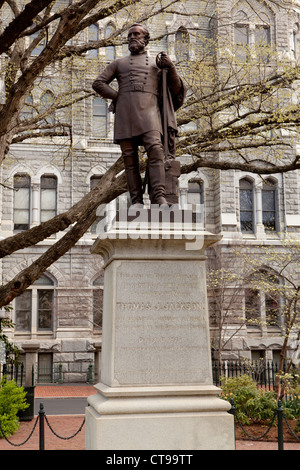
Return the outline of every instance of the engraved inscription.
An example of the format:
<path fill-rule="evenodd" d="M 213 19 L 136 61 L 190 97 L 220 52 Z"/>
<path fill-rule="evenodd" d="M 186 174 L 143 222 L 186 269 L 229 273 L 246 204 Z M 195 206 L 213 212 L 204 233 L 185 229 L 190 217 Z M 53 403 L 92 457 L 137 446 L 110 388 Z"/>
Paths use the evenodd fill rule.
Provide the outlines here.
<path fill-rule="evenodd" d="M 156 261 L 147 263 L 148 272 L 145 272 L 145 265 L 138 261 L 127 262 L 119 265 L 117 272 L 117 284 L 119 288 L 116 296 L 115 349 L 115 377 L 121 384 L 204 383 L 209 375 L 208 371 L 207 318 L 205 305 L 206 299 L 204 293 L 204 273 L 200 264 L 181 261 L 176 264 L 176 273 L 172 272 L 174 268 L 174 261 Z"/>

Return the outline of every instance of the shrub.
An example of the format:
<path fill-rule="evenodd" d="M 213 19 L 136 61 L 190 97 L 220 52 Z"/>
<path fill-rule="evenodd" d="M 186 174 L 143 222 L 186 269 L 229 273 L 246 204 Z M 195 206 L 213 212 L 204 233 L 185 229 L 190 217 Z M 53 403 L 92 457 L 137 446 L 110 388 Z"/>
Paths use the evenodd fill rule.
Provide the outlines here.
<path fill-rule="evenodd" d="M 250 387 L 254 389 L 252 390 L 256 390 L 256 383 L 252 378 L 250 375 L 244 374 L 236 377 L 228 378 L 224 376 L 220 378 L 221 383 L 221 387 L 224 395 L 234 394 L 236 391 L 242 387 Z"/>
<path fill-rule="evenodd" d="M 252 399 L 248 401 L 247 406 L 247 411 L 248 415 L 253 423 L 268 420 L 272 420 L 272 419 L 277 408 L 278 407 L 275 392 L 271 391 L 265 391 L 262 389 L 256 391 L 257 392 L 256 396 Z"/>
<path fill-rule="evenodd" d="M 245 374 L 238 377 L 228 379 L 224 378 L 221 379 L 222 397 L 227 400 L 233 399 L 237 417 L 242 424 L 249 424 L 272 419 L 277 408 L 276 396 L 274 392 L 267 392 L 262 389 L 257 389 L 256 383 L 251 376 Z"/>
<path fill-rule="evenodd" d="M 235 408 L 235 412 L 237 417 L 242 424 L 258 423 L 272 420 L 277 409 L 278 405 L 275 392 L 257 388 L 256 382 L 248 375 L 246 374 L 241 376 L 232 378 L 221 377 L 222 398 L 228 401 L 232 398 Z M 300 415 L 300 394 L 291 399 L 282 402 L 284 416 L 288 419 L 297 419 Z M 300 428 L 300 422 L 297 426 L 297 432 Z M 274 424 L 277 422 L 275 418 Z"/>
<path fill-rule="evenodd" d="M 29 405 L 26 401 L 26 393 L 23 387 L 18 387 L 14 380 L 6 381 L 5 376 L 0 383 L 0 423 L 1 427 L 0 432 L 0 437 L 3 437 L 3 433 L 7 437 L 13 434 L 19 427 L 19 420 L 17 415 L 19 411 L 25 410 Z"/>
<path fill-rule="evenodd" d="M 283 404 L 285 409 L 285 414 L 288 410 L 290 412 L 295 419 L 300 417 L 300 396 L 295 396 L 294 398 L 286 400 Z"/>

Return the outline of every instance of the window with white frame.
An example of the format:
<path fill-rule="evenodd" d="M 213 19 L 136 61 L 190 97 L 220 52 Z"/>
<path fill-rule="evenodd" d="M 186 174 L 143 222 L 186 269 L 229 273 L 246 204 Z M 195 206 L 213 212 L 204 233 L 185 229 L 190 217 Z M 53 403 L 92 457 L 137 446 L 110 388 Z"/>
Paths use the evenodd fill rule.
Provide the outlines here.
<path fill-rule="evenodd" d="M 88 31 L 88 42 L 92 42 L 100 40 L 99 39 L 99 28 L 98 24 L 93 24 L 89 26 Z M 88 51 L 88 58 L 93 59 L 97 59 L 98 57 L 98 49 L 91 49 L 89 50 Z"/>
<path fill-rule="evenodd" d="M 98 137 L 102 138 L 106 138 L 108 129 L 107 130 L 108 125 L 107 120 L 107 101 L 100 97 L 95 97 L 93 100 L 93 109 L 92 122 L 93 134 Z"/>
<path fill-rule="evenodd" d="M 176 31 L 175 36 L 175 53 L 177 62 L 184 62 L 189 60 L 190 39 L 190 35 L 185 27 L 182 26 Z"/>
<path fill-rule="evenodd" d="M 111 45 L 105 47 L 105 51 L 106 61 L 110 62 L 116 59 L 116 51 L 115 46 Z M 110 22 L 111 23 L 108 23 L 105 29 L 105 38 L 109 38 L 116 30 L 116 28 L 114 24 Z"/>
<path fill-rule="evenodd" d="M 192 223 L 203 221 L 203 208 L 204 200 L 203 181 L 196 179 L 192 179 L 188 182 L 187 201 L 188 205 L 192 205 Z"/>
<path fill-rule="evenodd" d="M 248 286 L 244 289 L 245 301 L 245 317 L 247 327 L 265 327 L 269 328 L 274 327 L 280 327 L 283 321 L 281 311 L 282 311 L 281 306 L 282 302 L 280 296 L 280 287 L 281 283 L 278 275 L 272 271 L 263 268 L 251 274 L 248 280 Z"/>
<path fill-rule="evenodd" d="M 45 114 L 43 119 L 46 123 L 50 125 L 54 125 L 55 123 L 55 114 L 54 105 L 54 94 L 49 90 L 48 89 L 41 97 L 41 113 Z"/>
<path fill-rule="evenodd" d="M 256 59 L 263 63 L 268 63 L 270 60 L 270 51 L 271 37 L 270 26 L 266 25 L 255 25 L 254 35 L 255 49 Z"/>
<path fill-rule="evenodd" d="M 280 280 L 278 276 L 273 273 L 266 271 L 262 271 L 265 283 L 263 290 L 264 296 L 264 313 L 267 327 L 280 327 L 282 321 L 281 314 L 281 304 L 282 302 L 280 298 Z"/>
<path fill-rule="evenodd" d="M 13 213 L 14 230 L 27 230 L 30 225 L 30 213 L 31 191 L 31 180 L 29 175 L 25 174 L 16 174 L 14 177 L 14 199 L 13 206 L 14 204 Z"/>
<path fill-rule="evenodd" d="M 188 204 L 195 204 L 193 205 L 200 204 L 198 205 L 203 204 L 204 195 L 203 194 L 203 182 L 197 179 L 193 179 L 188 182 L 188 189 L 187 200 Z"/>
<path fill-rule="evenodd" d="M 277 222 L 278 218 L 277 211 L 277 182 L 271 178 L 267 178 L 264 182 L 262 190 L 262 222 L 266 230 L 271 231 L 277 231 Z"/>
<path fill-rule="evenodd" d="M 237 59 L 243 61 L 247 61 L 251 55 L 255 55 L 255 60 L 264 63 L 268 63 L 270 59 L 271 31 L 269 18 L 264 14 L 254 15 L 252 11 L 249 18 L 244 12 L 240 11 L 234 15 L 234 34 L 235 54 Z"/>
<path fill-rule="evenodd" d="M 249 178 L 245 177 L 240 180 L 239 185 L 239 197 L 240 227 L 242 233 L 256 233 L 256 226 L 260 226 L 264 228 L 265 233 L 275 232 L 278 231 L 279 224 L 278 205 L 278 183 L 276 179 L 271 177 L 265 178 L 263 184 L 260 183 L 256 185 Z"/>
<path fill-rule="evenodd" d="M 41 196 L 40 203 L 40 221 L 41 223 L 51 219 L 56 216 L 57 210 L 57 179 L 55 175 L 44 175 L 41 177 L 40 196 Z"/>
<path fill-rule="evenodd" d="M 248 56 L 249 38 L 249 26 L 244 24 L 235 24 L 234 27 L 234 31 L 235 51 L 236 57 L 240 60 L 246 60 Z"/>
<path fill-rule="evenodd" d="M 21 173 L 17 173 L 14 177 L 14 188 L 13 211 L 13 216 L 14 230 L 25 230 L 29 229 L 31 224 L 36 225 L 51 219 L 57 214 L 57 179 L 56 175 L 50 174 L 41 175 L 40 184 L 33 184 L 29 175 Z"/>
<path fill-rule="evenodd" d="M 246 233 L 254 233 L 254 197 L 253 182 L 246 178 L 240 179 L 239 188 L 239 193 L 240 215 L 240 226 L 241 232 Z"/>
<path fill-rule="evenodd" d="M 53 330 L 54 302 L 54 282 L 47 275 L 43 275 L 38 279 L 22 294 L 15 299 L 15 305 L 14 309 L 15 313 L 15 331 L 22 333 L 29 333 L 48 332 Z"/>
<path fill-rule="evenodd" d="M 245 302 L 245 311 L 246 325 L 249 327 L 255 327 L 259 326 L 260 318 L 261 316 L 260 311 L 261 313 L 260 303 L 259 290 L 250 288 L 245 288 L 244 294 Z"/>

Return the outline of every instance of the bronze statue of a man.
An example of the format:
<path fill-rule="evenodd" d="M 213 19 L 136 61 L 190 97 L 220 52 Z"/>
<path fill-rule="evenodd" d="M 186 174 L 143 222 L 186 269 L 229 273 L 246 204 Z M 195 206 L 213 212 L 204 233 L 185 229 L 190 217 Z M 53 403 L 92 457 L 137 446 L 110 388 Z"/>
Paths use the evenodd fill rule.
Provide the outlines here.
<path fill-rule="evenodd" d="M 184 86 L 171 59 L 165 53 L 161 53 L 160 62 L 158 67 L 156 60 L 150 57 L 145 49 L 149 41 L 149 33 L 143 25 L 135 24 L 130 27 L 128 34 L 128 47 L 131 55 L 115 60 L 109 64 L 93 83 L 93 89 L 103 97 L 112 100 L 115 114 L 114 133 L 114 143 L 119 143 L 123 157 L 128 189 L 131 197 L 132 204 L 143 204 L 143 187 L 139 169 L 138 148 L 142 144 L 147 152 L 148 162 L 148 177 L 151 189 L 150 199 L 152 204 L 167 204 L 165 188 L 165 175 L 164 162 L 166 157 L 162 143 L 162 122 L 160 102 L 162 68 L 167 68 L 168 93 L 171 97 L 172 102 L 168 104 L 168 128 L 172 130 L 173 134 L 177 132 L 176 121 L 174 109 L 178 108 L 184 101 Z M 118 84 L 118 91 L 114 90 L 109 84 L 116 78 Z"/>

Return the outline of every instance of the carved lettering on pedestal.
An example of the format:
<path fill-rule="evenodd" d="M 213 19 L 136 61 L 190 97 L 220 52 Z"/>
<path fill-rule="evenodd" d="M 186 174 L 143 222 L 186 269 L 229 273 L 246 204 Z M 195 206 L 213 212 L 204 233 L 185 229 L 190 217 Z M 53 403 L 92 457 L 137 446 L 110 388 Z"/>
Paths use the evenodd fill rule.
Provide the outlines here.
<path fill-rule="evenodd" d="M 204 283 L 202 266 L 198 265 L 197 272 L 190 273 L 190 263 L 180 261 L 177 266 L 178 272 L 174 274 L 174 263 L 166 261 L 155 261 L 152 265 L 148 263 L 149 271 L 145 273 L 145 265 L 139 261 L 127 262 L 119 266 L 117 272 L 117 283 L 118 287 L 116 300 L 115 339 L 115 378 L 122 384 L 135 384 L 186 383 L 205 382 L 207 375 L 208 361 L 203 361 L 203 357 L 207 359 L 207 314 L 205 306 Z"/>

